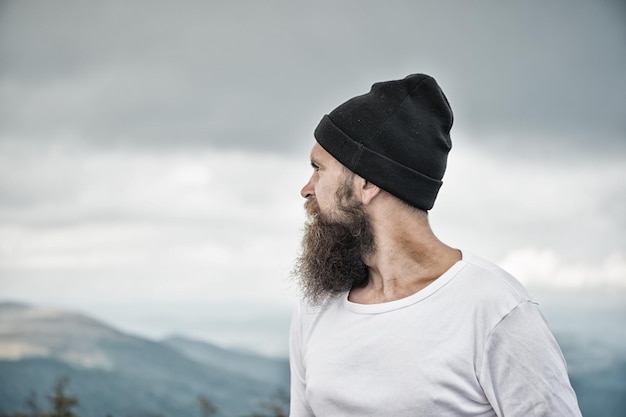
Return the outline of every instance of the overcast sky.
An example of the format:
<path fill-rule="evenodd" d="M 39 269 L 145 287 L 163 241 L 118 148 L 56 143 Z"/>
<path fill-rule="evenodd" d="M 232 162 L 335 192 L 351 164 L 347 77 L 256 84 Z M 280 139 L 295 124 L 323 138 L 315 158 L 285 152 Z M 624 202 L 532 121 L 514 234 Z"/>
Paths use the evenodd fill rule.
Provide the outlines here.
<path fill-rule="evenodd" d="M 372 83 L 422 71 L 436 77 L 454 109 L 453 148 L 440 198 L 430 216 L 436 233 L 447 243 L 504 265 L 529 286 L 581 290 L 605 286 L 626 287 L 626 5 L 621 1 L 341 1 L 57 2 L 0 1 L 0 297 L 82 309 L 128 329 L 156 336 L 179 330 L 210 338 L 222 326 L 221 342 L 246 344 L 225 322 L 238 311 L 240 321 L 265 316 L 284 317 L 297 295 L 288 275 L 298 248 L 303 216 L 299 189 L 308 179 L 312 132 L 322 115 L 350 97 L 367 92 Z M 276 329 L 281 341 L 284 321 Z"/>

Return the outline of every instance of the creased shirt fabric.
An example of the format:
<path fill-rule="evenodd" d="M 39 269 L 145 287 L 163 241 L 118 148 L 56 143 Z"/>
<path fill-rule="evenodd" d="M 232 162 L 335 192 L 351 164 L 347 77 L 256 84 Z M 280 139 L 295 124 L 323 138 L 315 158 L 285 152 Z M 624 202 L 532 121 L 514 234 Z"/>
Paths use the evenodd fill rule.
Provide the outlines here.
<path fill-rule="evenodd" d="M 291 398 L 290 417 L 443 416 L 557 417 L 562 416 L 581 416 L 576 397 L 569 380 L 565 361 L 540 309 L 517 280 L 494 264 L 464 253 L 464 257 L 430 285 L 409 297 L 381 304 L 358 304 L 348 301 L 348 294 L 333 298 L 317 308 L 302 303 L 293 314 L 290 336 Z"/>

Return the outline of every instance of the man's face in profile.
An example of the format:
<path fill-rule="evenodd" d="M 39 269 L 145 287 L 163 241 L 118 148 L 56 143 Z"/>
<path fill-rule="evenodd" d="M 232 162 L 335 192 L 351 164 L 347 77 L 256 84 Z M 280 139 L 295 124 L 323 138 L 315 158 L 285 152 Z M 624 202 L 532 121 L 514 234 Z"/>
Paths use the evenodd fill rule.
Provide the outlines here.
<path fill-rule="evenodd" d="M 294 274 L 300 283 L 303 294 L 311 303 L 318 304 L 328 297 L 348 291 L 355 286 L 365 285 L 368 279 L 368 267 L 363 263 L 363 258 L 374 251 L 374 238 L 369 218 L 361 202 L 356 199 L 353 192 L 353 174 L 326 152 L 319 152 L 320 146 L 314 147 L 312 154 L 313 175 L 301 193 L 307 199 L 305 206 L 307 216 L 302 245 L 302 251 L 294 269 Z M 319 196 L 325 204 L 324 209 L 320 208 Z"/>

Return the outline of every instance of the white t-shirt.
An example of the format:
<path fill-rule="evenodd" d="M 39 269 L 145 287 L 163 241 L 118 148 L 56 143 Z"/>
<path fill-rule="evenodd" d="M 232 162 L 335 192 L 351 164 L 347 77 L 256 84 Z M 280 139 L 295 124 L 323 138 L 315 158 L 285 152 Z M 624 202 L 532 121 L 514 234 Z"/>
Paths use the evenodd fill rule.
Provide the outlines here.
<path fill-rule="evenodd" d="M 565 361 L 542 313 L 519 282 L 497 266 L 475 257 L 464 255 L 463 259 L 427 287 L 411 296 L 387 303 L 366 305 L 349 302 L 346 294 L 330 300 L 320 307 L 301 306 L 294 314 L 290 337 L 291 391 L 291 417 L 315 416 L 319 417 L 366 416 L 402 417 L 407 416 L 521 416 L 581 416 L 576 397 L 568 378 Z"/>

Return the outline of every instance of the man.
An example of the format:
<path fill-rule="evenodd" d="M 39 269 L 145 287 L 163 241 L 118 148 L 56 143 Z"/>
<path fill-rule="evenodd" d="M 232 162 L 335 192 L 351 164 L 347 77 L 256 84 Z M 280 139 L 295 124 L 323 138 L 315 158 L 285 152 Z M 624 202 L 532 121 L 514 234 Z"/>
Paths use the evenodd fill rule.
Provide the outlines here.
<path fill-rule="evenodd" d="M 308 216 L 301 255 L 294 270 L 306 299 L 293 318 L 290 338 L 291 384 L 291 417 L 392 416 L 581 416 L 575 394 L 570 384 L 563 356 L 538 307 L 518 281 L 497 266 L 441 243 L 430 229 L 427 212 L 433 207 L 445 171 L 453 117 L 448 101 L 433 78 L 418 73 L 399 80 L 374 84 L 370 92 L 345 102 L 323 118 L 315 131 L 316 142 L 311 151 L 312 176 L 302 190 Z"/>

